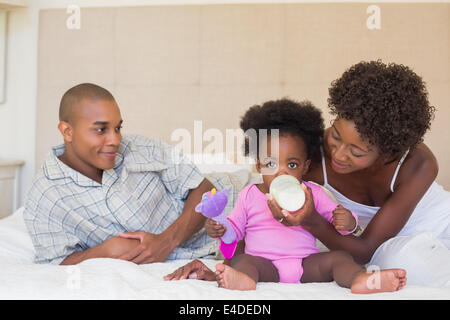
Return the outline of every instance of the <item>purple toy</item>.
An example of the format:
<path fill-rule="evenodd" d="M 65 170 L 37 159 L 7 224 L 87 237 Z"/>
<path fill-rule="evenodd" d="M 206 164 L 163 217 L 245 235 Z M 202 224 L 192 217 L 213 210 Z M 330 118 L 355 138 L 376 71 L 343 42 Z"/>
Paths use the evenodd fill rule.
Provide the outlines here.
<path fill-rule="evenodd" d="M 201 202 L 195 207 L 195 211 L 203 214 L 205 217 L 210 218 L 218 222 L 226 227 L 226 231 L 221 238 L 220 249 L 222 253 L 226 259 L 231 259 L 233 256 L 237 245 L 236 234 L 234 230 L 228 221 L 225 213 L 224 212 L 225 207 L 228 201 L 228 190 L 225 189 L 217 192 L 215 188 L 210 191 L 203 194 Z"/>

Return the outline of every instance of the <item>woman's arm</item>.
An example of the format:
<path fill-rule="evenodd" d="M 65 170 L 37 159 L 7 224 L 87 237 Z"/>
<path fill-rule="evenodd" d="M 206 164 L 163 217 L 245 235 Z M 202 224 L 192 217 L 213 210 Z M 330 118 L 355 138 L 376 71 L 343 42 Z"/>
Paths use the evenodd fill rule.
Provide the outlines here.
<path fill-rule="evenodd" d="M 292 225 L 301 225 L 315 236 L 331 250 L 344 250 L 350 253 L 358 263 L 363 264 L 369 262 L 374 252 L 382 243 L 398 234 L 408 220 L 415 207 L 437 176 L 438 168 L 436 160 L 426 146 L 421 145 L 419 150 L 416 149 L 402 166 L 396 181 L 395 190 L 374 217 L 361 235 L 357 237 L 351 235 L 347 236 L 341 236 L 334 228 L 331 224 L 311 208 L 290 215 L 284 218 Z M 275 217 L 282 216 L 278 206 L 272 203 L 270 206 Z"/>
<path fill-rule="evenodd" d="M 424 195 L 437 176 L 438 170 L 437 162 L 432 153 L 426 154 L 419 152 L 407 163 L 405 162 L 400 170 L 394 187 L 394 191 L 387 201 L 385 202 L 377 213 L 372 219 L 360 237 L 361 240 L 365 242 L 369 250 L 365 256 L 367 263 L 375 251 L 382 243 L 398 234 L 408 221 L 417 204 Z"/>

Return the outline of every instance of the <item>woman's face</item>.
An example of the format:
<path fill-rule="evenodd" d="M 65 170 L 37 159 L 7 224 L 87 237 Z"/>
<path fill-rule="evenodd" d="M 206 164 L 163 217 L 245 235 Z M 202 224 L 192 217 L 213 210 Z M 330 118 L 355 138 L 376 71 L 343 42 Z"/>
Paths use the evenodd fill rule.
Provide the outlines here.
<path fill-rule="evenodd" d="M 379 158 L 379 151 L 377 147 L 368 143 L 367 141 L 361 139 L 360 135 L 357 131 L 353 121 L 344 119 L 338 117 L 333 122 L 326 137 L 326 141 L 331 155 L 331 165 L 334 171 L 342 174 L 349 173 L 368 168 L 372 166 Z"/>

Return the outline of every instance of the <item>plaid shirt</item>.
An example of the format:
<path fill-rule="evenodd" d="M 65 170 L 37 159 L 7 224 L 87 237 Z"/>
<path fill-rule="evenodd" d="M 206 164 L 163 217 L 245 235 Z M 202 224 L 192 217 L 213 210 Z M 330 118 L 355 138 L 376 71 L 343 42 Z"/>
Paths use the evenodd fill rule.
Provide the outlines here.
<path fill-rule="evenodd" d="M 97 245 L 120 232 L 138 231 L 142 230 L 156 234 L 163 232 L 181 215 L 189 190 L 197 187 L 205 177 L 200 173 L 197 167 L 168 144 L 140 136 L 124 136 L 120 145 L 114 168 L 103 172 L 102 185 L 72 169 L 60 161 L 57 157 L 64 153 L 65 147 L 61 145 L 53 148 L 39 171 L 27 196 L 24 214 L 24 219 L 36 251 L 36 262 L 58 264 L 71 254 Z M 174 250 L 168 259 L 188 259 L 215 254 L 217 250 L 217 243 L 206 235 L 204 228 Z M 232 190 L 227 210 L 231 211 L 241 185 L 229 175 L 218 174 L 206 177 L 218 189 L 227 188 Z"/>

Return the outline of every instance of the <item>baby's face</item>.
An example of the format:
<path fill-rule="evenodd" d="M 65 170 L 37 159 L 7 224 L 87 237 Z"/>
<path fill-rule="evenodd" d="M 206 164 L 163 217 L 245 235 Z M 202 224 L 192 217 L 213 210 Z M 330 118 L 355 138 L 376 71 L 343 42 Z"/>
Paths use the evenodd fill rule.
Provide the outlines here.
<path fill-rule="evenodd" d="M 289 135 L 279 135 L 279 147 L 278 154 L 271 155 L 271 139 L 267 139 L 267 156 L 259 158 L 256 165 L 258 172 L 262 173 L 265 186 L 268 189 L 273 179 L 280 175 L 286 174 L 294 177 L 301 181 L 303 176 L 309 169 L 310 162 L 307 158 L 307 154 L 306 145 L 301 137 Z"/>

